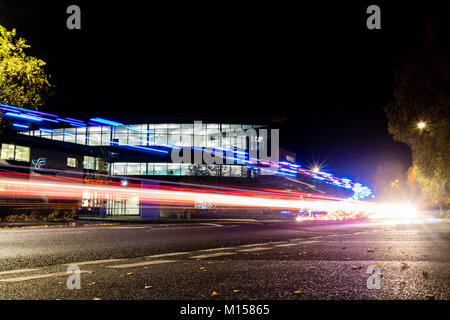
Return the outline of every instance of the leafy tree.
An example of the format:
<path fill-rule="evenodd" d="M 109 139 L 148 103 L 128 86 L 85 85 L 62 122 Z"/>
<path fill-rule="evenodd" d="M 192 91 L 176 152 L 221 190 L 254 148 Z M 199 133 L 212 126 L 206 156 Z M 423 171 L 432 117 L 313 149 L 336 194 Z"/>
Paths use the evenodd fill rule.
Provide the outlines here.
<path fill-rule="evenodd" d="M 441 201 L 449 194 L 450 157 L 450 129 L 449 125 L 450 117 L 450 50 L 446 47 L 435 45 L 429 40 L 425 46 L 414 50 L 408 60 L 396 70 L 396 87 L 394 91 L 394 98 L 385 109 L 388 119 L 388 130 L 395 140 L 406 144 L 411 148 L 413 157 L 413 166 L 408 174 L 419 183 L 423 192 L 428 198 Z M 422 122 L 422 126 L 417 125 Z"/>
<path fill-rule="evenodd" d="M 220 176 L 220 166 L 216 165 L 193 164 L 189 166 L 188 173 L 189 176 Z"/>
<path fill-rule="evenodd" d="M 16 36 L 16 30 L 9 31 L 0 24 L 0 103 L 18 106 L 22 106 L 36 109 L 43 105 L 50 92 L 51 86 L 49 81 L 49 77 L 45 72 L 44 67 L 46 63 L 42 60 L 25 54 L 25 49 L 30 48 L 25 39 Z"/>

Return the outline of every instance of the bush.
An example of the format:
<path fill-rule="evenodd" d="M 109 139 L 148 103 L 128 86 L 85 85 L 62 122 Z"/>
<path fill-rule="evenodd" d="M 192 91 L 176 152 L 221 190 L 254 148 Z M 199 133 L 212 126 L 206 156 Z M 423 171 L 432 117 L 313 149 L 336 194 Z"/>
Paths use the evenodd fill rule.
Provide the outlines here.
<path fill-rule="evenodd" d="M 19 222 L 42 221 L 69 221 L 77 219 L 78 215 L 76 209 L 54 209 L 50 214 L 42 212 L 37 211 L 33 211 L 29 213 L 16 214 L 12 214 L 2 217 L 2 221 L 13 222 Z"/>

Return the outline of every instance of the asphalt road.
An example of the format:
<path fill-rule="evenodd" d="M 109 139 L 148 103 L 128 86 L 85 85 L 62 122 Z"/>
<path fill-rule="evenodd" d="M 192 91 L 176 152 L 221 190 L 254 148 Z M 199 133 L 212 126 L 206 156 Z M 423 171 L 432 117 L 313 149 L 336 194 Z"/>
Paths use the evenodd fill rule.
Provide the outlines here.
<path fill-rule="evenodd" d="M 417 220 L 406 222 L 385 222 L 381 221 L 328 223 L 254 222 L 241 223 L 230 222 L 160 225 L 127 224 L 57 228 L 32 228 L 0 229 L 0 299 L 189 299 L 246 299 L 424 299 L 448 300 L 450 295 L 450 221 L 442 220 Z M 80 289 L 67 289 L 67 265 L 76 265 L 80 270 Z M 380 267 L 379 289 L 368 287 L 368 266 Z"/>

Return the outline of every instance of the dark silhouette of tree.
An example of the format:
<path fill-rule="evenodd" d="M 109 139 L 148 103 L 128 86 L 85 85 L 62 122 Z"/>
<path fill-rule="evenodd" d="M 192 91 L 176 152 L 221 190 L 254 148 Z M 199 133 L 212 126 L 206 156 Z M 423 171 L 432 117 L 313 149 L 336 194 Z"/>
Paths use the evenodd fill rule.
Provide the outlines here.
<path fill-rule="evenodd" d="M 448 197 L 449 192 L 450 158 L 450 113 L 450 51 L 448 46 L 442 41 L 442 37 L 436 37 L 436 29 L 430 21 L 427 26 L 428 35 L 423 46 L 414 50 L 407 61 L 396 69 L 394 98 L 385 109 L 388 119 L 388 130 L 395 140 L 406 144 L 411 148 L 413 157 L 413 165 L 408 174 L 419 183 L 424 194 L 430 199 L 437 201 L 441 201 Z"/>

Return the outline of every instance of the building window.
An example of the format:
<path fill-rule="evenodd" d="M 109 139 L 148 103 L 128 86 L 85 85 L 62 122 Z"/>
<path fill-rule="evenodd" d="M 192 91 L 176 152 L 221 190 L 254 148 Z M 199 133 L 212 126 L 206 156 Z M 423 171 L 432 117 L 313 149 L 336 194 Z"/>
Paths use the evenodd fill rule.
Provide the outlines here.
<path fill-rule="evenodd" d="M 18 146 L 10 144 L 2 144 L 1 155 L 1 159 L 8 160 L 12 160 L 28 162 L 30 158 L 30 148 L 28 147 Z"/>
<path fill-rule="evenodd" d="M 14 160 L 14 155 L 15 145 L 7 144 L 2 144 L 1 154 L 1 158 L 7 160 Z"/>
<path fill-rule="evenodd" d="M 16 146 L 15 153 L 15 160 L 19 161 L 23 161 L 27 162 L 30 161 L 30 147 Z"/>
<path fill-rule="evenodd" d="M 76 158 L 68 157 L 67 158 L 67 166 L 69 167 L 76 168 L 77 166 L 77 160 Z"/>
<path fill-rule="evenodd" d="M 85 169 L 91 170 L 95 170 L 95 158 L 93 157 L 88 156 L 84 156 L 83 167 Z"/>

